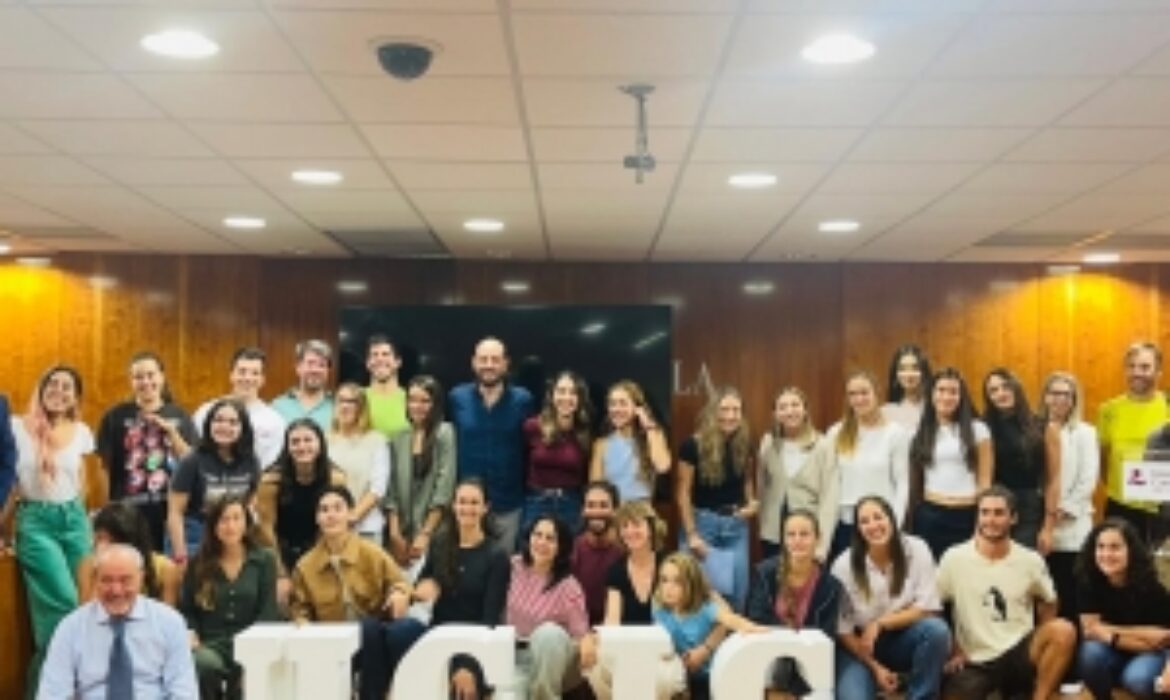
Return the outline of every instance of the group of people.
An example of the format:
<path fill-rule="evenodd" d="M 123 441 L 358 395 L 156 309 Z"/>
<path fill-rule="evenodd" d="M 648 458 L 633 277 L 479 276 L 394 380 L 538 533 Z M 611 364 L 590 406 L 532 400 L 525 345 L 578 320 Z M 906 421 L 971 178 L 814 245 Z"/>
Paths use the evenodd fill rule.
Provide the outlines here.
<path fill-rule="evenodd" d="M 1157 386 L 1162 354 L 1150 343 L 1135 343 L 1125 354 L 1126 393 L 1101 405 L 1096 427 L 1083 421 L 1081 387 L 1068 372 L 1049 375 L 1035 411 L 1018 377 L 1002 367 L 984 377 L 980 413 L 960 371 L 935 369 L 916 345 L 896 349 L 885 391 L 867 371 L 846 377 L 842 419 L 822 433 L 813 424 L 807 395 L 795 386 L 778 392 L 769 429 L 756 443 L 736 389 L 718 388 L 676 454 L 637 384 L 622 380 L 609 388 L 600 422 L 582 378 L 568 370 L 553 377 L 539 407 L 529 392 L 508 382 L 508 354 L 499 339 L 483 338 L 471 356 L 474 380 L 446 392 L 432 376 L 398 383 L 399 356 L 391 339 L 376 335 L 367 342 L 368 387 L 345 382 L 330 392 L 331 347 L 319 340 L 296 347 L 297 385 L 269 404 L 261 401 L 266 355 L 244 347 L 231 359 L 229 394 L 206 402 L 191 417 L 172 399 L 160 357 L 140 352 L 128 363 L 132 398 L 106 411 L 94 436 L 79 416 L 83 378 L 69 366 L 50 367 L 38 383 L 26 414 L 8 419 L 0 401 L 0 502 L 16 505 L 15 548 L 28 596 L 36 654 L 29 671 L 30 698 L 113 698 L 129 682 L 136 698 L 239 698 L 242 684 L 231 640 L 259 621 L 355 621 L 362 632 L 354 669 L 361 698 L 385 698 L 404 653 L 434 624 L 514 625 L 528 697 L 611 696 L 613 659 L 597 641 L 597 626 L 660 624 L 676 650 L 655 669 L 657 697 L 705 697 L 711 658 L 727 633 L 814 627 L 836 642 L 836 694 L 850 700 L 904 687 L 908 698 L 984 698 L 994 690 L 1046 698 L 1064 681 L 1080 680 L 1098 700 L 1120 685 L 1142 698 L 1170 689 L 1170 596 L 1158 580 L 1150 550 L 1168 531 L 1154 504 L 1124 498 L 1123 463 L 1170 448 L 1170 408 Z M 459 655 L 450 661 L 450 697 L 473 700 L 493 693 L 475 658 Z M 83 455 L 98 452 L 111 502 L 91 519 L 84 510 Z M 781 657 L 769 670 L 769 694 L 798 697 L 810 691 L 798 663 Z M 1104 520 L 1095 525 L 1092 501 L 1103 453 L 1108 496 Z M 657 483 L 672 475 L 675 513 L 654 500 Z M 763 560 L 752 566 L 752 520 L 757 520 Z M 668 542 L 668 520 L 678 522 L 677 542 Z"/>

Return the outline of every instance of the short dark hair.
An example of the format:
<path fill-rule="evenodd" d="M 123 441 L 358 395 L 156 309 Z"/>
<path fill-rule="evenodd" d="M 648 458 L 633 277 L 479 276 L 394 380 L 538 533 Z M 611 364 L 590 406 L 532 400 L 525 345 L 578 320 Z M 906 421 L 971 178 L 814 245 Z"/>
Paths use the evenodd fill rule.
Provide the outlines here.
<path fill-rule="evenodd" d="M 1009 489 L 999 484 L 994 484 L 979 492 L 976 497 L 976 511 L 983 501 L 988 498 L 1002 498 L 1005 502 L 1009 511 L 1013 515 L 1017 513 L 1017 500 L 1015 494 Z"/>
<path fill-rule="evenodd" d="M 256 360 L 260 361 L 262 365 L 266 364 L 266 354 L 260 348 L 253 346 L 244 346 L 237 349 L 232 357 L 230 367 L 234 369 L 237 364 L 240 360 Z"/>
<path fill-rule="evenodd" d="M 319 507 L 321 500 L 327 496 L 331 495 L 335 495 L 341 498 L 346 503 L 348 508 L 352 509 L 355 505 L 355 501 L 351 492 L 346 486 L 339 484 L 329 484 L 321 489 L 316 500 Z"/>
<path fill-rule="evenodd" d="M 604 479 L 590 481 L 586 486 L 583 493 L 587 495 L 590 491 L 597 490 L 602 490 L 609 496 L 612 506 L 615 510 L 621 505 L 620 500 L 620 495 L 615 485 L 609 481 Z"/>
<path fill-rule="evenodd" d="M 380 345 L 388 345 L 391 349 L 392 353 L 397 357 L 399 354 L 396 345 L 388 335 L 384 334 L 374 334 L 369 337 L 366 344 L 367 356 L 374 347 Z"/>

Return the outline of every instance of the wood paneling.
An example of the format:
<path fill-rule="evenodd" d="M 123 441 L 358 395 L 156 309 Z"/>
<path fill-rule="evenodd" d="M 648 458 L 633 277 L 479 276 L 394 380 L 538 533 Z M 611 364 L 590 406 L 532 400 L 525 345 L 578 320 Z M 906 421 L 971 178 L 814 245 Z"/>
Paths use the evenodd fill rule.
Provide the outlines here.
<path fill-rule="evenodd" d="M 1080 377 L 1086 391 L 1086 415 L 1091 418 L 1099 401 L 1122 391 L 1121 353 L 1132 340 L 1149 337 L 1170 350 L 1170 267 L 1134 265 L 1053 278 L 1039 265 L 932 265 L 910 264 L 818 265 L 581 264 L 445 261 L 322 261 L 213 257 L 70 255 L 44 269 L 0 263 L 0 326 L 8 330 L 0 387 L 21 411 L 41 371 L 58 360 L 76 365 L 85 377 L 84 417 L 93 425 L 107 407 L 127 396 L 126 360 L 137 349 L 153 349 L 165 359 L 175 396 L 189 409 L 226 390 L 229 358 L 239 344 L 259 344 L 270 356 L 265 396 L 273 396 L 293 383 L 293 345 L 308 337 L 337 340 L 337 311 L 341 306 L 434 303 L 567 303 L 590 304 L 663 303 L 675 306 L 673 349 L 683 385 L 691 385 L 704 365 L 715 383 L 739 386 L 755 433 L 767 427 L 772 399 L 779 387 L 795 383 L 809 393 L 816 422 L 823 427 L 840 417 L 844 375 L 855 368 L 867 368 L 884 380 L 890 353 L 899 344 L 914 341 L 926 347 L 935 365 L 952 364 L 964 371 L 977 395 L 986 370 L 1003 363 L 1021 375 L 1035 403 L 1039 384 L 1049 371 L 1066 368 Z M 703 401 L 700 395 L 675 396 L 670 409 L 676 442 L 688 432 Z M 15 562 L 0 557 L 0 601 L 24 605 L 13 588 Z M 23 648 L 0 663 L 0 697 L 13 696 L 11 663 L 21 665 L 27 653 L 27 636 Z M 366 280 L 370 291 L 349 297 L 338 292 L 335 283 L 344 279 Z M 747 280 L 769 280 L 775 285 L 772 294 L 747 297 L 741 287 Z M 501 281 L 527 279 L 531 292 L 517 298 L 501 291 Z"/>

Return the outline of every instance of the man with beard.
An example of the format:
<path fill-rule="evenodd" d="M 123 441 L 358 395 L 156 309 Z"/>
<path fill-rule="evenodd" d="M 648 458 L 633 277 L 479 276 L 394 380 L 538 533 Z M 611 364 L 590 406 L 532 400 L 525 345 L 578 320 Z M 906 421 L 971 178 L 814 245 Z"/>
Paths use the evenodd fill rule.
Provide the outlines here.
<path fill-rule="evenodd" d="M 319 340 L 307 340 L 296 345 L 296 373 L 298 377 L 298 386 L 289 390 L 274 400 L 271 405 L 288 424 L 300 418 L 309 418 L 325 431 L 330 431 L 335 401 L 327 390 L 327 386 L 332 359 L 332 349 L 326 342 Z"/>
<path fill-rule="evenodd" d="M 401 360 L 392 341 L 385 335 L 373 335 L 367 342 L 367 368 L 370 374 L 370 386 L 366 388 L 366 396 L 369 409 L 371 427 L 389 438 L 409 428 L 406 407 L 406 393 L 400 385 L 398 377 Z"/>
<path fill-rule="evenodd" d="M 977 521 L 975 537 L 946 551 L 939 566 L 937 576 L 940 599 L 951 604 L 955 635 L 954 652 L 945 669 L 949 675 L 942 695 L 949 700 L 983 700 L 997 691 L 1006 699 L 1029 695 L 1035 700 L 1045 700 L 1055 693 L 1076 649 L 1077 633 L 1069 621 L 1056 617 L 1057 601 L 1054 586 L 1043 558 L 1038 553 L 1009 539 L 1016 516 L 1014 494 L 1002 486 L 993 486 L 981 492 L 976 501 Z"/>
<path fill-rule="evenodd" d="M 262 470 L 275 463 L 284 449 L 286 423 L 279 413 L 261 399 L 259 393 L 265 382 L 265 372 L 266 354 L 256 347 L 242 347 L 233 355 L 229 377 L 231 388 L 230 398 L 238 399 L 246 408 L 254 431 L 254 451 Z M 220 397 L 216 397 L 200 406 L 192 417 L 196 429 L 201 435 L 206 426 L 207 413 Z"/>
<path fill-rule="evenodd" d="M 619 498 L 616 487 L 608 481 L 593 481 L 585 488 L 583 513 L 584 529 L 575 541 L 571 559 L 571 572 L 584 590 L 590 625 L 600 624 L 604 618 L 607 590 L 607 576 L 610 568 L 624 553 L 614 527 L 614 516 Z"/>
<path fill-rule="evenodd" d="M 1165 395 L 1157 389 L 1157 380 L 1161 376 L 1161 351 L 1150 342 L 1134 342 L 1127 350 L 1124 361 L 1127 392 L 1105 402 L 1099 408 L 1097 427 L 1105 468 L 1102 472 L 1106 487 L 1107 497 L 1105 516 L 1122 518 L 1130 522 L 1148 543 L 1159 544 L 1166 531 L 1157 518 L 1157 503 L 1125 500 L 1123 466 L 1126 461 L 1142 459 L 1147 440 L 1154 433 L 1161 434 L 1170 415 Z M 1158 450 L 1160 441 L 1155 440 L 1151 447 Z"/>
<path fill-rule="evenodd" d="M 449 408 L 457 439 L 457 476 L 461 480 L 474 476 L 484 482 L 491 509 L 496 518 L 499 542 L 509 553 L 515 548 L 524 496 L 524 460 L 523 423 L 533 412 L 533 398 L 526 389 L 507 384 L 508 358 L 503 342 L 493 337 L 486 337 L 476 345 L 471 365 L 477 381 L 455 386 L 449 393 Z"/>

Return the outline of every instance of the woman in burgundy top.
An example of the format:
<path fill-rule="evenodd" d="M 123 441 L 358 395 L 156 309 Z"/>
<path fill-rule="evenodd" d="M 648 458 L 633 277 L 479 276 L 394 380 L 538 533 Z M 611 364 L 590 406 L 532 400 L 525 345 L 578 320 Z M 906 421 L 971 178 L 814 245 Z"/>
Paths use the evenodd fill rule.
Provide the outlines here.
<path fill-rule="evenodd" d="M 527 493 L 524 506 L 521 531 L 527 531 L 540 515 L 549 514 L 556 516 L 575 530 L 579 528 L 582 503 L 582 490 L 588 475 L 593 413 L 585 381 L 572 371 L 561 371 L 548 385 L 541 412 L 524 423 L 523 432 L 527 448 Z"/>

